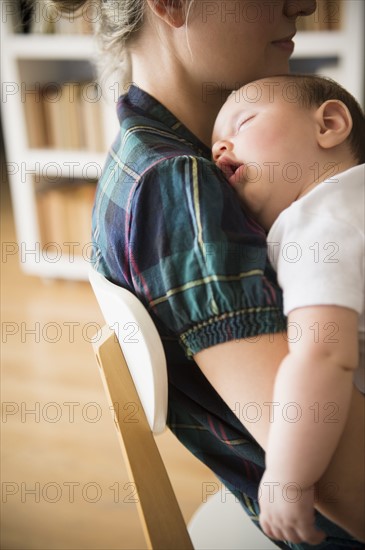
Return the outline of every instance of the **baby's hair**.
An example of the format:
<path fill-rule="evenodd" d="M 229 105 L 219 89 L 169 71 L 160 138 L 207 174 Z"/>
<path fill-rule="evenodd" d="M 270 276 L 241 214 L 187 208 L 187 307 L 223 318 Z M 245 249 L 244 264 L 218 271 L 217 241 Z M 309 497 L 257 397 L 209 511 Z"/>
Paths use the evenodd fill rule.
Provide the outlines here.
<path fill-rule="evenodd" d="M 349 144 L 353 155 L 359 164 L 365 163 L 365 118 L 363 110 L 355 98 L 345 89 L 335 81 L 328 77 L 318 75 L 296 74 L 281 75 L 289 80 L 297 80 L 301 91 L 298 95 L 298 103 L 305 108 L 309 108 L 315 106 L 319 106 L 328 100 L 334 99 L 342 101 L 346 106 L 351 114 L 353 126 L 350 134 L 348 138 Z"/>

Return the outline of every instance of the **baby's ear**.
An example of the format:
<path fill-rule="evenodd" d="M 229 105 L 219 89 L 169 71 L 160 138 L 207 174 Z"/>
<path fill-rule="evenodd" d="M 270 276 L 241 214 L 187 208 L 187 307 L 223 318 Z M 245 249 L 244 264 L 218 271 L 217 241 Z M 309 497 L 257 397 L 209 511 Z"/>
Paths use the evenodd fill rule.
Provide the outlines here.
<path fill-rule="evenodd" d="M 332 99 L 324 102 L 317 110 L 315 116 L 318 124 L 317 129 L 317 141 L 320 146 L 324 148 L 331 148 L 341 144 L 346 140 L 351 132 L 353 124 L 351 115 L 348 108 L 342 101 Z"/>

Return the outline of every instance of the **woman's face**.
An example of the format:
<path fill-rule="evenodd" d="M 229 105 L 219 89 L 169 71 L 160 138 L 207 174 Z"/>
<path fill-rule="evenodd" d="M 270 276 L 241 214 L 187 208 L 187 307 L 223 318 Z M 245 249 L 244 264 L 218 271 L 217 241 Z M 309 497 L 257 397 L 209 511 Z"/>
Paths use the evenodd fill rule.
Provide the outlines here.
<path fill-rule="evenodd" d="M 309 15 L 316 9 L 316 0 L 216 0 L 212 1 L 194 0 L 189 13 L 187 31 L 188 40 L 193 58 L 189 66 L 189 73 L 193 72 L 195 77 L 210 86 L 220 87 L 224 90 L 237 89 L 247 82 L 267 76 L 288 72 L 288 61 L 294 47 L 293 38 L 296 31 L 296 18 L 300 15 Z"/>

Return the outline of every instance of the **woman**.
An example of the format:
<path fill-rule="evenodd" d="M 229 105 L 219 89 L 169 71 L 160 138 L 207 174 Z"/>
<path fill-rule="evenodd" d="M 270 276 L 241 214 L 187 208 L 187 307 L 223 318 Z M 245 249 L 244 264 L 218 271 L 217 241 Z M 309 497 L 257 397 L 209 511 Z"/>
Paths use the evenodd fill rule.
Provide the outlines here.
<path fill-rule="evenodd" d="M 131 69 L 129 91 L 120 97 L 117 108 L 121 129 L 110 150 L 98 187 L 93 216 L 94 262 L 97 269 L 111 280 L 133 291 L 149 309 L 163 340 L 168 361 L 169 383 L 169 426 L 181 441 L 216 474 L 237 496 L 254 521 L 258 520 L 257 488 L 264 469 L 264 449 L 272 411 L 270 405 L 274 378 L 280 361 L 287 353 L 280 293 L 266 259 L 265 233 L 239 209 L 236 197 L 220 171 L 211 161 L 211 133 L 216 114 L 229 93 L 251 80 L 288 71 L 288 60 L 292 50 L 297 16 L 313 14 L 316 0 L 242 0 L 236 2 L 192 0 L 122 0 L 101 3 L 102 31 L 105 50 L 115 56 L 117 69 Z M 319 514 L 316 522 L 330 537 L 317 548 L 362 548 L 349 535 Z M 354 399 L 349 421 L 354 428 L 345 430 L 349 441 L 341 441 L 335 460 L 350 460 L 359 437 L 355 420 L 361 404 Z M 302 541 L 317 544 L 324 537 L 314 528 L 303 534 Z M 331 481 L 331 465 L 323 482 L 325 489 Z M 296 538 L 291 548 L 304 548 Z M 71 2 L 54 2 L 69 9 Z M 77 8 L 85 3 L 81 0 L 71 3 Z M 277 542 L 280 548 L 290 548 L 285 542 Z"/>

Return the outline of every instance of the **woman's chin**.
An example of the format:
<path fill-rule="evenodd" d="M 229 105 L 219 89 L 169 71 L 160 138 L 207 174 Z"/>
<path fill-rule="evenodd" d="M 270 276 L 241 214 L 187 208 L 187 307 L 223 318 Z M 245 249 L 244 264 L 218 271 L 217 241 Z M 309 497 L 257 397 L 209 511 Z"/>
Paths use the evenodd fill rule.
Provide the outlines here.
<path fill-rule="evenodd" d="M 289 74 L 290 72 L 289 59 L 289 55 L 288 57 L 280 60 L 276 59 L 276 60 L 269 64 L 267 74 L 263 76 L 265 77 L 274 76 L 282 74 Z"/>

